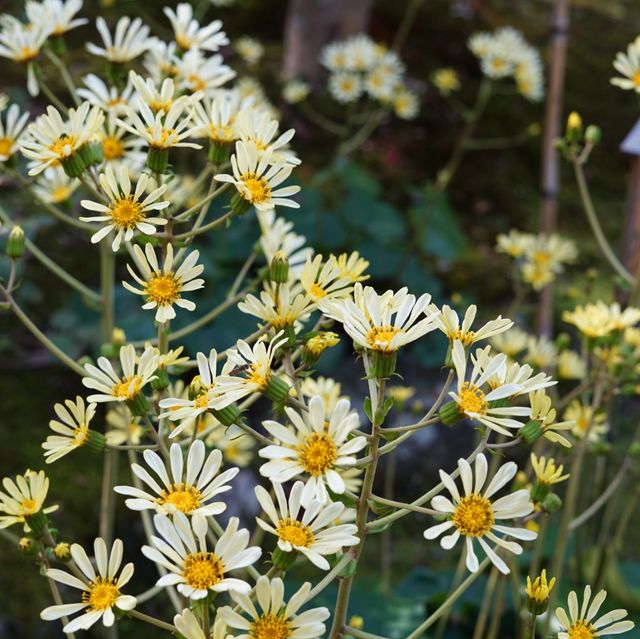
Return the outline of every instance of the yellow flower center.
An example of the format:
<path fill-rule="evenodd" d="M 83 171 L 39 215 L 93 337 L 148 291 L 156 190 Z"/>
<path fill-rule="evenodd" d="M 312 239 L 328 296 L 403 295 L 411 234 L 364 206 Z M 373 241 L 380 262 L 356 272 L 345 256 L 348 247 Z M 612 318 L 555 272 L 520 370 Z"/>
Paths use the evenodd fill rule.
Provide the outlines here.
<path fill-rule="evenodd" d="M 327 293 L 318 283 L 314 283 L 308 291 L 309 295 L 315 300 L 321 299 L 325 297 Z"/>
<path fill-rule="evenodd" d="M 474 413 L 484 415 L 488 413 L 488 402 L 483 391 L 476 386 L 465 382 L 459 392 L 460 401 L 459 404 L 460 410 L 465 413 Z"/>
<path fill-rule="evenodd" d="M 542 251 L 536 251 L 533 255 L 533 261 L 539 266 L 546 265 L 550 261 L 551 257 L 549 253 L 541 250 Z"/>
<path fill-rule="evenodd" d="M 160 497 L 157 499 L 157 503 L 161 505 L 168 504 L 185 514 L 189 514 L 201 506 L 202 498 L 202 494 L 197 488 L 191 485 L 182 483 L 171 484 L 168 491 L 163 490 Z"/>
<path fill-rule="evenodd" d="M 233 141 L 235 138 L 231 125 L 219 126 L 213 124 L 209 124 L 209 134 L 212 139 L 216 141 L 224 143 Z"/>
<path fill-rule="evenodd" d="M 374 350 L 389 351 L 397 349 L 390 348 L 390 343 L 396 335 L 403 332 L 402 329 L 390 326 L 382 326 L 380 327 L 374 327 L 367 333 L 367 341 Z"/>
<path fill-rule="evenodd" d="M 158 100 L 152 100 L 149 104 L 150 109 L 155 113 L 159 113 L 157 112 L 162 111 L 168 112 L 174 102 L 171 100 L 164 101 Z"/>
<path fill-rule="evenodd" d="M 592 639 L 596 636 L 595 631 L 593 625 L 586 621 L 582 620 L 578 620 L 570 627 L 568 631 L 568 635 L 569 639 Z"/>
<path fill-rule="evenodd" d="M 464 346 L 468 346 L 474 343 L 475 337 L 475 331 L 468 331 L 464 332 L 459 328 L 455 330 L 447 331 L 447 335 L 450 341 L 459 340 Z"/>
<path fill-rule="evenodd" d="M 113 578 L 108 578 L 98 577 L 96 580 L 90 583 L 89 590 L 82 593 L 82 601 L 87 604 L 91 610 L 98 611 L 102 611 L 113 607 L 120 593 Z"/>
<path fill-rule="evenodd" d="M 60 158 L 65 158 L 72 154 L 78 138 L 63 133 L 56 141 L 49 145 L 48 149 Z"/>
<path fill-rule="evenodd" d="M 140 391 L 142 379 L 136 375 L 128 377 L 124 378 L 113 386 L 111 392 L 114 397 L 122 397 L 126 399 L 132 399 L 136 397 Z"/>
<path fill-rule="evenodd" d="M 246 173 L 240 177 L 240 181 L 244 184 L 246 191 L 243 192 L 243 197 L 253 203 L 260 203 L 270 199 L 271 189 L 267 179 L 254 173 Z"/>
<path fill-rule="evenodd" d="M 640 86 L 640 71 L 637 71 L 633 74 L 632 81 L 635 86 Z"/>
<path fill-rule="evenodd" d="M 36 57 L 38 52 L 37 50 L 31 47 L 25 46 L 21 46 L 20 52 L 17 56 L 16 60 L 20 62 L 25 62 L 32 59 Z"/>
<path fill-rule="evenodd" d="M 205 590 L 219 583 L 224 578 L 224 567 L 221 561 L 215 553 L 211 552 L 198 552 L 189 554 L 185 557 L 184 564 L 184 577 L 187 584 L 193 588 L 199 590 Z"/>
<path fill-rule="evenodd" d="M 145 288 L 145 292 L 148 298 L 160 305 L 173 304 L 180 296 L 180 285 L 172 272 L 168 274 L 154 274 L 146 284 Z"/>
<path fill-rule="evenodd" d="M 139 203 L 135 200 L 133 196 L 129 195 L 128 197 L 117 200 L 112 204 L 109 210 L 114 225 L 121 229 L 132 229 L 136 228 L 137 224 L 145 218 L 144 214 Z"/>
<path fill-rule="evenodd" d="M 277 533 L 280 540 L 291 543 L 294 546 L 305 547 L 309 547 L 314 543 L 315 538 L 310 528 L 304 525 L 300 522 L 291 518 L 287 518 L 279 521 L 277 527 Z"/>
<path fill-rule="evenodd" d="M 124 145 L 118 137 L 114 136 L 106 136 L 102 142 L 103 152 L 105 160 L 113 160 L 121 158 L 124 154 Z"/>
<path fill-rule="evenodd" d="M 82 424 L 74 429 L 73 440 L 74 444 L 78 446 L 84 445 L 87 441 L 89 437 L 89 429 L 86 424 Z"/>
<path fill-rule="evenodd" d="M 71 196 L 71 191 L 69 187 L 65 185 L 59 186 L 53 189 L 51 193 L 51 197 L 54 203 L 60 203 L 65 201 Z"/>
<path fill-rule="evenodd" d="M 178 140 L 174 137 L 176 134 L 175 128 L 161 129 L 159 141 L 152 128 L 148 127 L 146 132 L 153 136 L 154 142 L 150 144 L 150 147 L 155 150 L 161 150 L 173 146 Z"/>
<path fill-rule="evenodd" d="M 262 388 L 266 386 L 269 380 L 269 372 L 268 368 L 264 373 L 260 364 L 261 363 L 255 363 L 251 365 L 250 374 L 247 376 L 246 381 L 248 383 L 254 384 Z"/>
<path fill-rule="evenodd" d="M 203 78 L 196 74 L 191 74 L 187 76 L 186 80 L 191 86 L 192 91 L 205 90 L 207 85 Z"/>
<path fill-rule="evenodd" d="M 323 433 L 313 433 L 306 437 L 304 441 L 298 448 L 299 460 L 305 471 L 312 476 L 319 476 L 324 474 L 327 470 L 331 468 L 337 457 L 337 448 L 331 437 L 327 434 Z"/>
<path fill-rule="evenodd" d="M 0 137 L 0 156 L 9 156 L 11 155 L 14 142 L 12 138 L 6 137 Z"/>
<path fill-rule="evenodd" d="M 28 515 L 33 514 L 37 511 L 37 504 L 35 500 L 31 498 L 28 498 L 23 500 L 20 504 L 24 514 Z"/>
<path fill-rule="evenodd" d="M 488 499 L 478 494 L 475 493 L 462 497 L 453 514 L 453 521 L 454 525 L 459 531 L 463 535 L 471 537 L 479 537 L 484 535 L 490 531 L 495 521 L 495 517 L 491 503 Z"/>
<path fill-rule="evenodd" d="M 192 40 L 188 36 L 184 34 L 180 34 L 175 37 L 176 44 L 183 50 L 189 50 L 192 45 Z"/>
<path fill-rule="evenodd" d="M 194 408 L 202 409 L 207 407 L 209 400 L 207 389 L 204 390 L 204 391 L 197 395 L 194 401 Z"/>
<path fill-rule="evenodd" d="M 279 616 L 272 614 L 263 614 L 260 618 L 255 620 L 251 625 L 248 636 L 252 639 L 287 639 L 291 633 L 288 623 Z"/>
<path fill-rule="evenodd" d="M 495 58 L 491 61 L 491 65 L 494 70 L 494 71 L 498 72 L 502 70 L 505 66 L 505 62 L 503 59 L 499 58 Z"/>

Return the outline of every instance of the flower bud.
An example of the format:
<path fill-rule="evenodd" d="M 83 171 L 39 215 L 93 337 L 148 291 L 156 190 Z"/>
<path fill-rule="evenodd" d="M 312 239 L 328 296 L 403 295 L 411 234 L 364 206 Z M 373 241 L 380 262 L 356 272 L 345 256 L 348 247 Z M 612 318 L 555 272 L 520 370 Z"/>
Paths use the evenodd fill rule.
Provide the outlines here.
<path fill-rule="evenodd" d="M 32 539 L 28 537 L 21 537 L 18 543 L 18 547 L 20 551 L 26 553 L 30 551 L 33 547 L 34 543 Z"/>
<path fill-rule="evenodd" d="M 325 331 L 314 334 L 305 343 L 302 358 L 303 363 L 307 366 L 312 366 L 319 358 L 326 349 L 335 346 L 339 343 L 340 339 L 336 333 L 329 331 Z"/>
<path fill-rule="evenodd" d="M 558 511 L 562 506 L 562 501 L 559 496 L 554 493 L 549 493 L 548 495 L 542 503 L 542 507 L 546 512 L 551 514 Z"/>
<path fill-rule="evenodd" d="M 61 561 L 67 561 L 71 559 L 70 550 L 70 545 L 65 542 L 59 542 L 54 548 L 54 554 L 57 559 Z"/>
<path fill-rule="evenodd" d="M 598 144 L 601 139 L 601 130 L 598 126 L 594 125 L 588 125 L 585 131 L 585 141 L 594 145 Z"/>
<path fill-rule="evenodd" d="M 353 615 L 349 620 L 347 625 L 352 628 L 357 629 L 362 629 L 364 626 L 364 618 L 358 615 Z"/>
<path fill-rule="evenodd" d="M 25 238 L 23 229 L 19 225 L 14 225 L 12 228 L 7 241 L 6 248 L 6 255 L 12 259 L 18 259 L 23 256 L 25 247 Z"/>
<path fill-rule="evenodd" d="M 281 251 L 276 252 L 276 253 L 271 261 L 269 268 L 269 276 L 271 281 L 278 283 L 285 283 L 288 281 L 289 269 L 289 262 L 287 256 Z"/>
<path fill-rule="evenodd" d="M 527 608 L 532 614 L 537 616 L 547 611 L 550 594 L 554 586 L 556 581 L 555 577 L 550 579 L 547 583 L 546 570 L 543 569 L 540 575 L 532 582 L 529 576 L 527 579 L 526 593 L 528 598 L 527 603 Z"/>
<path fill-rule="evenodd" d="M 581 139 L 583 130 L 583 126 L 581 117 L 577 112 L 573 111 L 570 114 L 567 120 L 566 135 L 567 140 L 571 142 L 577 142 Z"/>

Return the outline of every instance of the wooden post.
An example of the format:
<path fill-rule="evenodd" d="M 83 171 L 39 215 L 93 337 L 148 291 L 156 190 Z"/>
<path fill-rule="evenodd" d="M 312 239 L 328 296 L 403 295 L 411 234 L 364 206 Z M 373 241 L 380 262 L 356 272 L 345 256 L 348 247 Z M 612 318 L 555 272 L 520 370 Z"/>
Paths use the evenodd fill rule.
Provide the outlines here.
<path fill-rule="evenodd" d="M 570 0 L 555 0 L 551 22 L 551 51 L 543 136 L 541 178 L 541 186 L 542 198 L 539 215 L 540 229 L 543 233 L 550 234 L 556 230 L 558 197 L 560 184 L 559 158 L 553 142 L 562 134 L 562 117 L 568 38 Z M 548 286 L 540 293 L 537 323 L 537 330 L 540 335 L 550 336 L 552 327 L 553 311 L 552 287 Z"/>
<path fill-rule="evenodd" d="M 628 178 L 628 189 L 624 231 L 622 247 L 623 264 L 631 274 L 636 275 L 640 272 L 640 119 L 632 129 L 619 148 L 630 157 L 630 168 Z M 627 301 L 628 295 L 622 294 L 623 301 Z"/>
<path fill-rule="evenodd" d="M 284 79 L 302 78 L 311 83 L 317 83 L 321 76 L 322 69 L 319 60 L 321 52 L 325 45 L 334 40 L 338 40 L 367 31 L 372 0 L 290 0 L 285 25 L 285 47 L 283 65 Z"/>

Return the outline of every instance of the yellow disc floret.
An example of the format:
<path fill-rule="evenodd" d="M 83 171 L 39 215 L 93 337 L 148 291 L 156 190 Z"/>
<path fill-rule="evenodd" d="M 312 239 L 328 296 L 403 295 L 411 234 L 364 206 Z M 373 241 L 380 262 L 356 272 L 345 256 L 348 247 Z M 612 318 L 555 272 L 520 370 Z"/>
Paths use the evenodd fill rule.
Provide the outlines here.
<path fill-rule="evenodd" d="M 313 544 L 315 539 L 313 533 L 309 527 L 294 519 L 289 518 L 278 521 L 277 532 L 278 536 L 281 541 L 288 542 L 295 546 L 308 548 Z"/>
<path fill-rule="evenodd" d="M 313 433 L 306 437 L 304 441 L 298 448 L 299 460 L 305 472 L 313 476 L 319 476 L 323 474 L 332 467 L 337 457 L 337 448 L 331 437 L 325 433 Z"/>
<path fill-rule="evenodd" d="M 266 201 L 270 198 L 271 190 L 267 179 L 254 173 L 246 173 L 240 177 L 240 181 L 243 183 L 244 187 L 242 194 L 244 198 L 253 203 L 261 203 Z"/>
<path fill-rule="evenodd" d="M 184 577 L 187 584 L 197 590 L 205 590 L 217 584 L 223 579 L 224 573 L 224 566 L 218 556 L 214 552 L 204 552 L 190 553 L 185 557 L 184 566 Z"/>
<path fill-rule="evenodd" d="M 465 382 L 460 390 L 458 394 L 460 398 L 459 405 L 461 411 L 465 413 L 473 413 L 483 415 L 487 414 L 489 406 L 483 391 L 476 386 Z"/>
<path fill-rule="evenodd" d="M 454 512 L 452 520 L 454 525 L 462 535 L 473 537 L 481 537 L 490 531 L 495 521 L 494 511 L 490 501 L 487 498 L 475 493 L 462 497 Z"/>
<path fill-rule="evenodd" d="M 166 274 L 154 274 L 145 285 L 145 292 L 148 298 L 159 305 L 174 303 L 180 296 L 180 285 L 172 273 Z"/>
<path fill-rule="evenodd" d="M 91 610 L 98 611 L 103 611 L 114 606 L 117 599 L 120 593 L 116 585 L 115 579 L 99 577 L 90 583 L 88 591 L 83 592 L 82 597 L 82 601 L 87 604 Z"/>
<path fill-rule="evenodd" d="M 185 514 L 189 514 L 201 506 L 202 500 L 202 494 L 197 488 L 191 485 L 182 483 L 177 483 L 169 486 L 168 490 L 163 490 L 160 496 L 157 500 L 158 504 L 163 505 L 168 504 Z"/>
<path fill-rule="evenodd" d="M 251 625 L 248 636 L 252 639 L 287 639 L 291 632 L 288 624 L 281 616 L 272 614 L 263 614 L 260 618 L 256 619 Z"/>

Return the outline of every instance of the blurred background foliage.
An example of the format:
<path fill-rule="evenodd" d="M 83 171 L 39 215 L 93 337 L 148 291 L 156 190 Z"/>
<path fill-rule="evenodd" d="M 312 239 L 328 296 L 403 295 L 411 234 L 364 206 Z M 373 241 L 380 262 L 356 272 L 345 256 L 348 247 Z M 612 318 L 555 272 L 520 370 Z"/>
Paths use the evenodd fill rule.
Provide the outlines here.
<path fill-rule="evenodd" d="M 478 138 L 522 134 L 523 142 L 511 148 L 468 152 L 446 195 L 430 187 L 461 133 L 462 121 L 427 80 L 435 69 L 447 65 L 458 70 L 462 83 L 459 99 L 471 104 L 482 75 L 465 42 L 471 33 L 507 25 L 515 27 L 546 56 L 551 2 L 540 0 L 431 0 L 422 5 L 402 51 L 412 83 L 420 95 L 421 114 L 411 123 L 389 118 L 359 151 L 348 156 L 336 156 L 338 143 L 280 100 L 282 45 L 287 3 L 274 0 L 238 0 L 233 7 L 207 10 L 207 18 L 220 17 L 231 40 L 245 34 L 261 40 L 267 52 L 255 74 L 282 115 L 283 128 L 296 127 L 294 146 L 303 163 L 296 175 L 302 186 L 301 209 L 288 216 L 316 250 L 323 253 L 358 249 L 371 263 L 372 281 L 378 288 L 408 286 L 414 293 L 430 292 L 436 302 L 479 303 L 483 317 L 503 312 L 512 297 L 507 258 L 494 253 L 495 236 L 512 228 L 537 231 L 539 198 L 540 130 L 544 108 L 506 90 L 494 94 L 477 131 Z M 640 33 L 638 0 L 574 0 L 572 4 L 565 107 L 579 110 L 585 122 L 600 125 L 604 135 L 587 168 L 595 203 L 608 238 L 622 238 L 626 179 L 629 160 L 617 147 L 638 117 L 637 99 L 609 85 L 614 55 Z M 0 429 L 0 467 L 5 475 L 43 466 L 40 446 L 55 402 L 81 391 L 79 379 L 56 365 L 11 315 L 0 315 L 0 373 L 2 380 L 2 425 Z M 424 546 L 416 519 L 402 520 L 394 537 L 403 549 L 395 554 L 394 575 L 406 575 L 386 589 L 374 578 L 377 568 L 372 558 L 370 583 L 355 593 L 353 612 L 365 616 L 365 628 L 400 637 L 442 599 L 452 576 L 436 545 Z M 55 281 L 32 257 L 27 259 L 18 299 L 40 327 L 73 356 L 95 355 L 98 343 L 98 314 L 79 296 Z M 12 179 L 0 178 L 0 202 L 24 227 L 29 237 L 87 284 L 98 285 L 97 251 L 77 231 L 62 227 L 45 212 L 32 206 Z M 60 636 L 58 626 L 40 623 L 33 613 L 48 604 L 48 592 L 32 568 L 31 561 L 0 542 L 0 638 Z M 91 454 L 81 450 L 72 461 L 51 466 L 52 500 L 62 504 L 59 518 L 81 543 L 95 533 L 100 470 Z M 254 215 L 236 219 L 227 231 L 198 239 L 208 285 L 195 299 L 200 313 L 222 301 L 259 230 Z M 562 287 L 557 287 L 557 312 L 575 303 L 591 285 L 594 268 L 611 278 L 587 229 L 569 170 L 563 167 L 559 231 L 575 238 L 580 252 L 579 262 L 568 270 Z M 453 460 L 471 447 L 445 429 L 428 430 L 418 436 L 410 458 L 400 460 L 399 499 L 430 483 L 435 473 L 429 458 Z M 225 346 L 254 329 L 254 319 L 233 310 L 184 341 L 188 353 Z M 122 14 L 142 16 L 160 36 L 170 36 L 161 8 L 165 4 L 125 1 L 85 2 L 84 15 L 104 14 L 110 22 Z M 625 547 L 626 563 L 608 581 L 616 597 L 633 608 L 640 597 L 640 554 L 634 541 L 637 528 L 630 525 Z M 405 382 L 419 388 L 417 400 L 428 402 L 440 378 L 438 371 L 428 372 L 443 356 L 428 343 L 412 350 Z M 372 5 L 369 34 L 377 41 L 392 42 L 406 3 L 389 0 L 376 0 Z M 446 638 L 470 637 L 485 583 L 481 577 L 458 603 Z M 117 322 L 131 339 L 143 339 L 153 333 L 151 316 L 139 317 L 137 298 L 117 290 Z M 47 105 L 28 99 L 20 69 L 2 61 L 3 91 L 36 113 Z M 323 372 L 341 379 L 347 393 L 357 391 L 359 371 L 346 366 L 339 350 L 328 359 Z M 77 47 L 71 70 L 76 78 L 89 72 L 97 62 Z M 237 507 L 250 514 L 248 481 L 240 487 Z M 133 591 L 153 579 L 149 565 L 135 576 Z M 120 507 L 117 531 L 138 522 Z M 509 637 L 511 601 L 506 601 L 501 637 Z M 70 49 L 79 44 L 92 27 L 71 32 Z M 20 13 L 21 2 L 0 2 L 0 11 Z M 156 635 L 135 625 L 140 638 Z M 230 50 L 228 60 L 240 70 L 242 66 Z M 121 634 L 128 637 L 127 622 L 121 625 Z M 190 319 L 179 316 L 176 327 Z M 330 604 L 332 590 L 323 593 Z"/>

